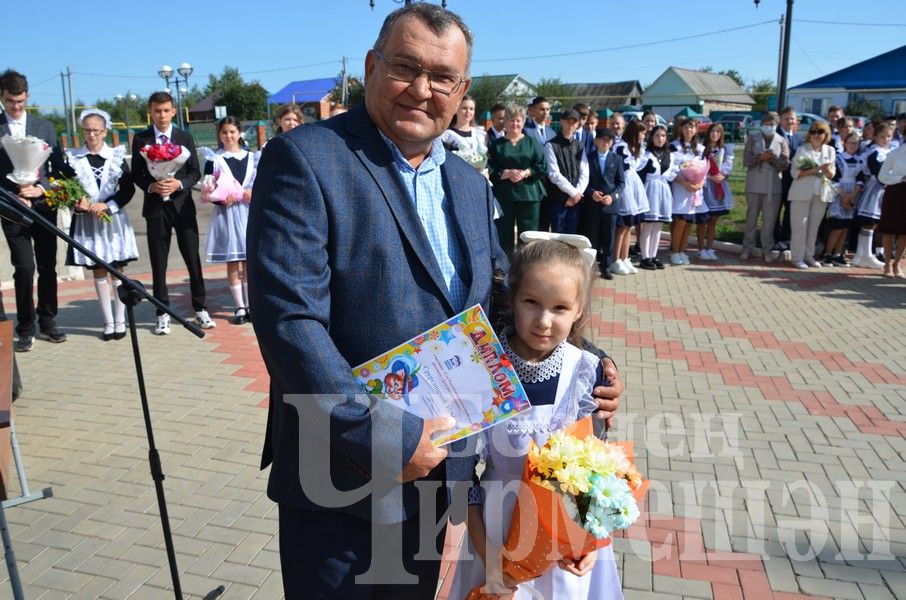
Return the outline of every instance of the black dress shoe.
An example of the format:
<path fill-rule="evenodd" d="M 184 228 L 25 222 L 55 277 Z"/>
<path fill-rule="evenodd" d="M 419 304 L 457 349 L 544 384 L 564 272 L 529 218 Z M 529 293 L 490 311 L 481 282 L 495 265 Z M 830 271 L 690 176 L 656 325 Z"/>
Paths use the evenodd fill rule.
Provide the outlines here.
<path fill-rule="evenodd" d="M 665 269 L 665 265 L 657 258 L 655 257 L 651 259 L 652 263 L 655 265 L 656 269 L 661 270 Z"/>
<path fill-rule="evenodd" d="M 33 346 L 33 336 L 20 336 L 18 340 L 15 341 L 14 350 L 17 352 L 27 352 L 31 350 Z"/>
<path fill-rule="evenodd" d="M 245 308 L 240 308 L 235 311 L 233 320 L 233 324 L 238 325 L 244 324 L 249 322 L 248 314 Z"/>
<path fill-rule="evenodd" d="M 246 307 L 246 317 L 248 322 L 252 322 L 252 317 L 251 312 L 249 307 Z"/>
<path fill-rule="evenodd" d="M 55 327 L 52 327 L 48 329 L 41 330 L 37 337 L 40 339 L 54 343 L 61 343 L 66 341 L 67 337 L 65 333 Z"/>
<path fill-rule="evenodd" d="M 101 337 L 103 341 L 110 341 L 116 339 L 115 335 L 117 335 L 113 332 L 109 333 L 103 333 Z"/>
<path fill-rule="evenodd" d="M 647 270 L 656 270 L 657 268 L 655 264 L 652 259 L 648 258 L 643 258 L 639 264 L 639 268 Z"/>
<path fill-rule="evenodd" d="M 613 280 L 614 278 L 613 274 L 608 270 L 606 270 L 601 272 L 601 277 L 606 280 Z"/>

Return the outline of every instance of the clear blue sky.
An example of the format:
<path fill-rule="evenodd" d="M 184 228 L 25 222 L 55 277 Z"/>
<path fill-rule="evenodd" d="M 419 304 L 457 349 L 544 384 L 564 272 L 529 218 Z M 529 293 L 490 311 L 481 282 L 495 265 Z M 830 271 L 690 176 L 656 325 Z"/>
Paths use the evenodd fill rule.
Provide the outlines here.
<path fill-rule="evenodd" d="M 372 11 L 367 0 L 334 0 L 326 2 L 255 2 L 232 0 L 193 2 L 133 2 L 49 0 L 24 10 L 30 15 L 22 26 L 4 26 L 4 66 L 14 67 L 29 76 L 32 103 L 50 109 L 63 106 L 59 71 L 72 67 L 74 97 L 87 103 L 128 92 L 145 95 L 164 86 L 156 73 L 160 65 L 189 61 L 196 69 L 189 82 L 204 86 L 210 73 L 219 74 L 225 65 L 237 67 L 247 80 L 258 80 L 272 93 L 290 81 L 334 76 L 340 71 L 342 55 L 350 58 L 350 73 L 361 74 L 364 55 L 373 42 L 385 15 L 400 5 L 392 0 L 376 0 Z M 650 0 L 646 2 L 569 2 L 501 0 L 448 0 L 448 7 L 462 15 L 476 36 L 472 75 L 518 73 L 535 82 L 541 77 L 559 77 L 566 82 L 601 82 L 637 79 L 646 86 L 668 67 L 737 69 L 746 80 L 777 78 L 779 21 L 786 0 L 762 0 L 757 10 L 751 0 Z M 789 84 L 795 85 L 900 46 L 906 39 L 906 27 L 859 26 L 855 23 L 906 23 L 904 0 L 800 0 L 794 5 Z M 674 42 L 664 40 L 753 25 L 766 20 L 772 23 Z M 845 26 L 805 21 L 847 22 Z M 625 46 L 655 42 L 629 50 Z"/>

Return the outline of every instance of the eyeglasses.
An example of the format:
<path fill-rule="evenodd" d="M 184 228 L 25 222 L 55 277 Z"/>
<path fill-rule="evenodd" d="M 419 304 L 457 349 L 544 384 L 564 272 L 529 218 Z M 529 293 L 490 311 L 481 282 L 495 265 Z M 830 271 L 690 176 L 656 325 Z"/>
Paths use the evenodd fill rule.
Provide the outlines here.
<path fill-rule="evenodd" d="M 411 84 L 419 77 L 424 74 L 429 82 L 429 86 L 432 91 L 447 95 L 454 94 L 465 81 L 460 73 L 429 71 L 418 63 L 407 59 L 395 57 L 385 57 L 380 51 L 374 50 L 376 56 L 387 64 L 387 74 L 389 78 L 406 83 Z"/>
<path fill-rule="evenodd" d="M 809 132 L 809 135 L 824 135 L 824 132 L 820 130 L 814 130 Z"/>
<path fill-rule="evenodd" d="M 103 134 L 108 130 L 104 129 L 99 129 L 83 128 L 82 130 L 85 135 L 99 135 Z"/>

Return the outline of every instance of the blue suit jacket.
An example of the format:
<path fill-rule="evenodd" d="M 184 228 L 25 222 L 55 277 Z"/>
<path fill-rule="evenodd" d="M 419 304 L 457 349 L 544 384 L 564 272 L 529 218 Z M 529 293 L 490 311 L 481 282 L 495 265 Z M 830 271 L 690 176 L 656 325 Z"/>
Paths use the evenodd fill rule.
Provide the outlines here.
<path fill-rule="evenodd" d="M 598 206 L 604 214 L 617 214 L 618 207 L 625 184 L 625 174 L 623 168 L 623 158 L 612 149 L 607 154 L 604 172 L 600 171 L 599 154 L 596 148 L 588 157 L 589 169 L 589 183 L 584 193 L 586 206 L 590 209 Z M 613 195 L 613 201 L 608 207 L 594 202 L 592 196 L 594 191 L 600 191 L 606 195 Z"/>
<path fill-rule="evenodd" d="M 247 248 L 251 302 L 255 312 L 254 327 L 271 380 L 268 432 L 261 467 L 273 462 L 267 493 L 274 501 L 311 510 L 338 510 L 386 522 L 398 522 L 418 511 L 416 486 L 395 481 L 416 448 L 422 431 L 422 420 L 395 407 L 391 402 L 369 399 L 351 373 L 352 368 L 423 332 L 469 306 L 480 302 L 489 314 L 493 269 L 507 270 L 493 222 L 493 196 L 486 180 L 464 161 L 449 152 L 442 168 L 448 222 L 458 236 L 466 266 L 467 300 L 464 306 L 452 306 L 443 277 L 413 203 L 393 162 L 392 155 L 363 106 L 324 122 L 298 127 L 269 141 L 259 163 L 248 224 Z M 460 458 L 448 458 L 432 475 L 436 480 L 471 481 L 475 456 L 465 450 Z M 332 483 L 338 489 L 353 490 L 369 482 L 376 487 L 372 497 L 329 508 L 319 494 Z M 284 398 L 288 394 L 306 394 L 302 399 Z"/>

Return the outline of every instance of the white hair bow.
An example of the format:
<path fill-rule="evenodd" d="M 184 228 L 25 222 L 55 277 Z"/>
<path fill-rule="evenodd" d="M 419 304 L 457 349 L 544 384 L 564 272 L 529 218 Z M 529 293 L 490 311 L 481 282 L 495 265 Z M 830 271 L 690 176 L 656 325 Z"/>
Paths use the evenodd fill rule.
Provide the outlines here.
<path fill-rule="evenodd" d="M 583 235 L 574 234 L 554 233 L 538 231 L 528 231 L 520 233 L 520 240 L 525 243 L 533 241 L 553 240 L 562 242 L 572 246 L 580 250 L 582 255 L 583 260 L 589 269 L 593 267 L 597 258 L 597 251 L 593 248 L 589 239 Z"/>
<path fill-rule="evenodd" d="M 108 112 L 95 108 L 88 108 L 81 111 L 79 118 L 79 123 L 84 122 L 84 119 L 90 116 L 97 116 L 103 119 L 105 124 L 105 128 L 109 130 L 112 128 L 112 121 Z"/>

